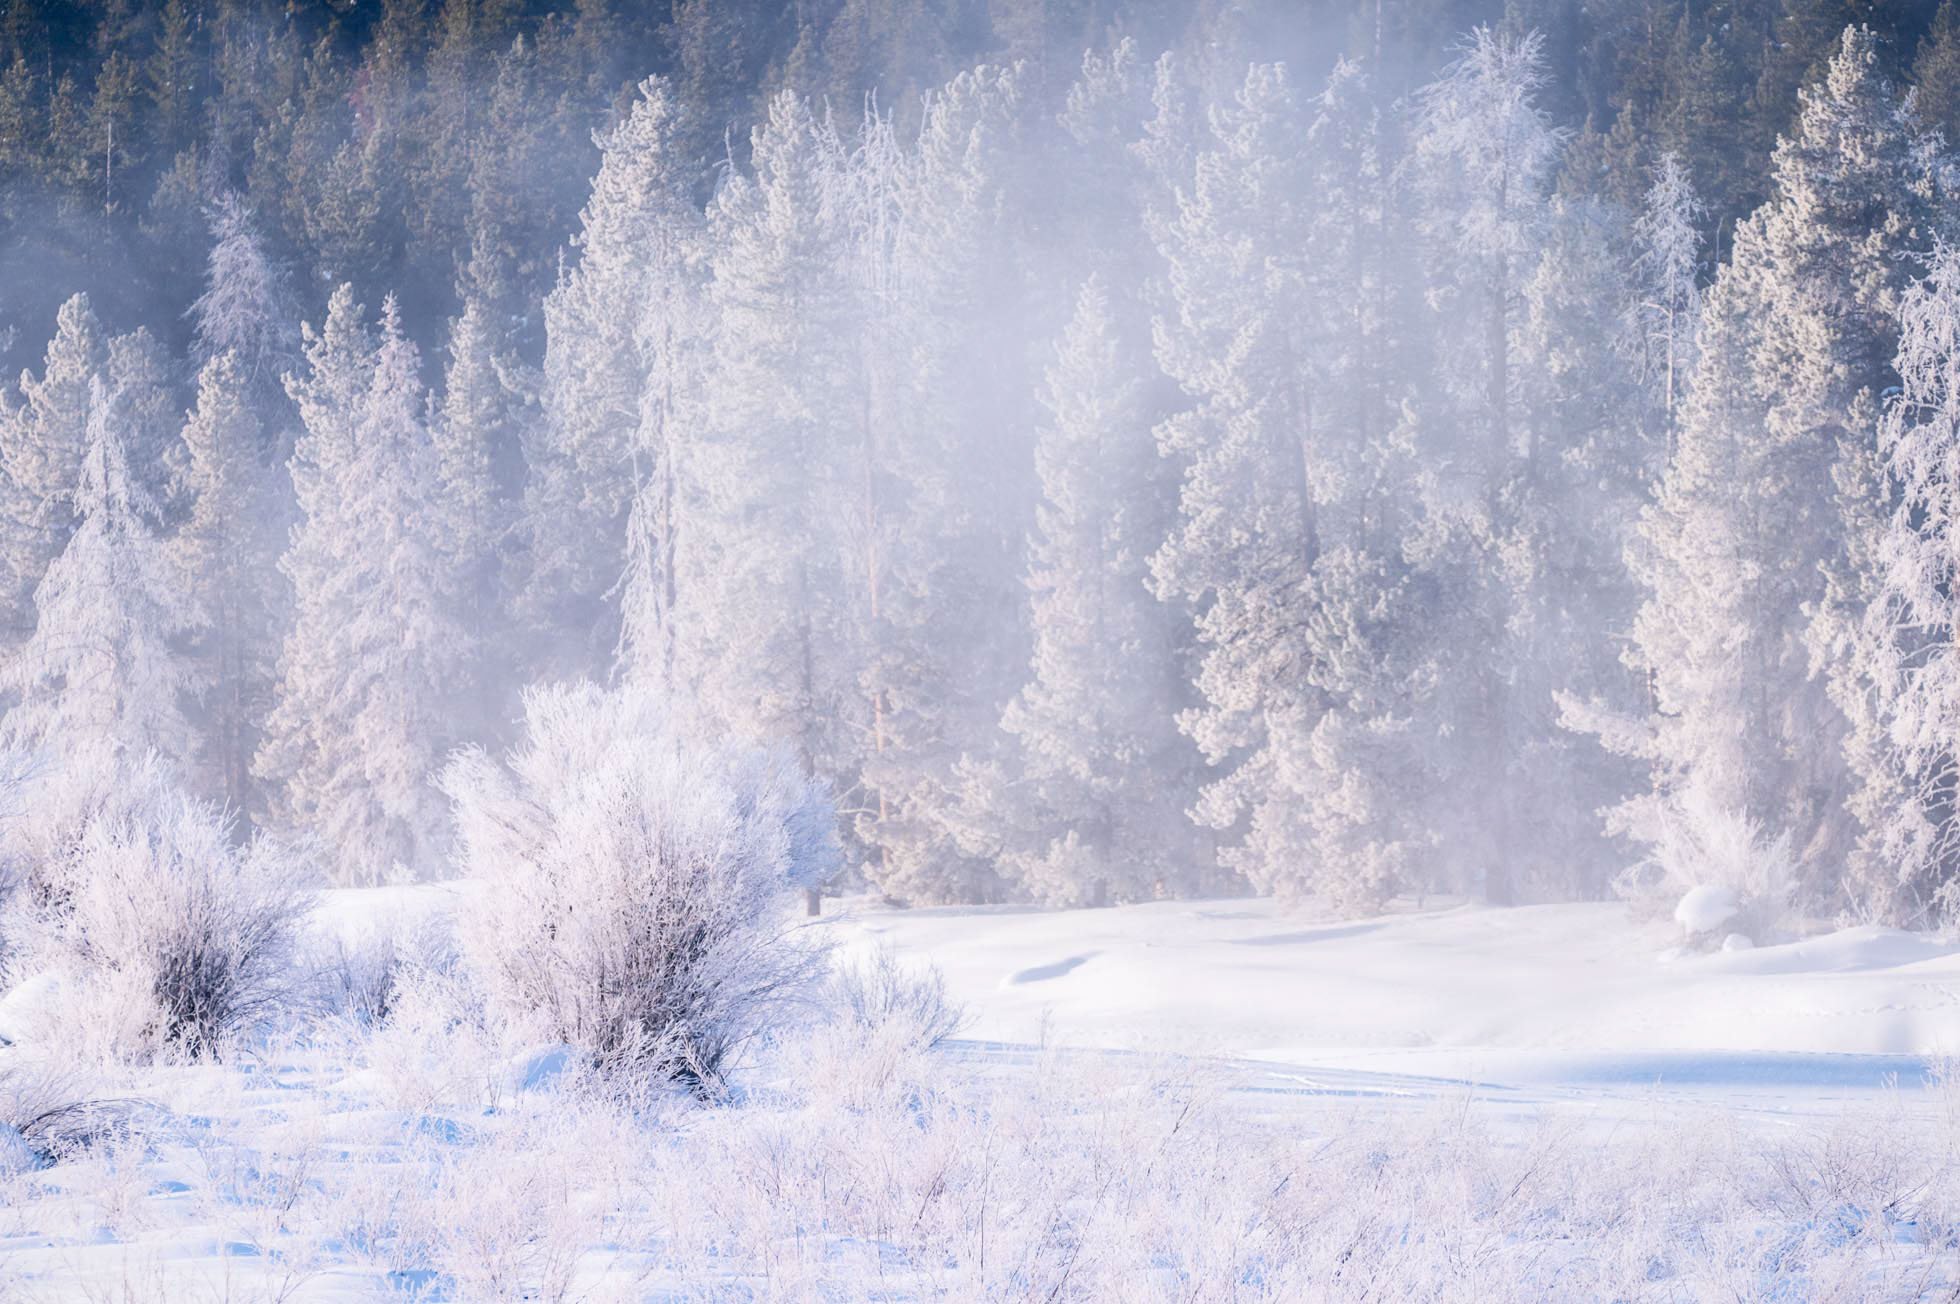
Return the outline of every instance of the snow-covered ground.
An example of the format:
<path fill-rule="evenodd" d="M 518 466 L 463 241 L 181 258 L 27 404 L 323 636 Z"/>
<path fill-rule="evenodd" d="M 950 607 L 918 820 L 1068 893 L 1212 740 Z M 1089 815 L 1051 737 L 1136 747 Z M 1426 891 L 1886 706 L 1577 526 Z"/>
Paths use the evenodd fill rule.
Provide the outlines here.
<path fill-rule="evenodd" d="M 846 903 L 847 926 L 860 944 L 882 944 L 937 966 L 972 1015 L 971 1034 L 987 1040 L 1186 1051 L 1314 1070 L 1350 1070 L 1468 1081 L 1488 1087 L 1563 1088 L 1558 1096 L 1665 1091 L 1827 1108 L 1839 1096 L 1920 1084 L 1929 1065 L 1960 1051 L 1960 942 L 1864 926 L 1790 943 L 1729 952 L 1685 950 L 1672 923 L 1635 924 L 1618 903 L 1499 909 L 1459 905 L 1343 922 L 1306 922 L 1270 899 L 1163 903 L 1099 911 L 1041 912 L 1013 908 L 894 911 L 869 902 Z"/>
<path fill-rule="evenodd" d="M 563 1088 L 562 1056 L 479 1043 L 426 1026 L 370 1039 L 299 1034 L 252 1063 L 111 1073 L 89 1083 L 124 1124 L 66 1163 L 0 1180 L 0 1300 L 1539 1298 L 1921 1298 L 1960 1282 L 1960 1132 L 1940 1062 L 1960 1041 L 1960 945 L 1869 928 L 1729 953 L 1681 952 L 1673 923 L 1636 924 L 1619 905 L 1407 908 L 1376 920 L 1320 923 L 1267 900 L 1184 902 L 1090 911 L 893 910 L 858 899 L 835 904 L 819 927 L 849 955 L 878 947 L 937 967 L 970 1018 L 957 1039 L 920 1054 L 871 1031 L 822 1033 L 760 1056 L 733 1100 L 711 1107 L 677 1099 L 636 1114 Z M 467 884 L 329 893 L 314 916 L 323 937 L 438 930 Z M 32 987 L 0 1001 L 0 1035 L 31 1026 Z M 0 1075 L 32 1052 L 0 1049 Z"/>

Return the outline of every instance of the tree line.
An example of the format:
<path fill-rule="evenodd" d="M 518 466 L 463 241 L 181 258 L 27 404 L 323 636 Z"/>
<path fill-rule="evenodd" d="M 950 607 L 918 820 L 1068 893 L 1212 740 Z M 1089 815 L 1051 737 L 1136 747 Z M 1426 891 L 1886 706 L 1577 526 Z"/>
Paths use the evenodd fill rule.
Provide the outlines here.
<path fill-rule="evenodd" d="M 169 340 L 104 327 L 85 296 L 62 305 L 40 364 L 0 406 L 0 565 L 12 644 L 6 740 L 29 753 L 170 758 L 252 824 L 316 838 L 341 881 L 441 872 L 446 809 L 430 778 L 454 746 L 499 743 L 523 684 L 616 678 L 646 687 L 700 731 L 777 742 L 836 793 L 849 863 L 867 884 L 900 901 L 1036 900 L 1059 905 L 1238 889 L 1317 895 L 1354 911 L 1399 891 L 1460 891 L 1501 902 L 1595 897 L 1706 811 L 1789 840 L 1805 904 L 1857 916 L 1920 922 L 1945 914 L 1952 862 L 1951 608 L 1944 545 L 1956 283 L 1943 241 L 1954 164 L 1940 132 L 1935 71 L 1951 24 L 1926 14 L 1908 65 L 1901 39 L 1852 26 L 1791 74 L 1789 113 L 1705 109 L 1710 136 L 1684 105 L 1708 89 L 1687 75 L 1642 98 L 1619 85 L 1604 132 L 1559 23 L 1477 26 L 1419 79 L 1414 58 L 1246 59 L 1228 77 L 1216 45 L 1157 53 L 1121 35 L 1092 44 L 1067 78 L 1044 62 L 982 63 L 901 105 L 863 98 L 846 111 L 790 77 L 756 101 L 752 130 L 704 182 L 702 146 L 726 109 L 680 75 L 650 77 L 600 116 L 596 162 L 567 250 L 543 236 L 406 239 L 418 257 L 443 255 L 451 310 L 435 339 L 417 339 L 402 301 L 298 244 L 279 204 L 245 186 L 202 201 L 210 248 L 188 318 L 186 394 Z M 1629 4 L 1669 33 L 1655 67 L 1708 50 L 1710 12 Z M 470 273 L 486 241 L 551 269 L 531 299 L 524 278 Z M 1790 42 L 1726 93 L 1767 99 Z M 1337 25 L 1364 56 L 1369 5 Z M 1776 117 L 1758 172 L 1750 132 Z"/>

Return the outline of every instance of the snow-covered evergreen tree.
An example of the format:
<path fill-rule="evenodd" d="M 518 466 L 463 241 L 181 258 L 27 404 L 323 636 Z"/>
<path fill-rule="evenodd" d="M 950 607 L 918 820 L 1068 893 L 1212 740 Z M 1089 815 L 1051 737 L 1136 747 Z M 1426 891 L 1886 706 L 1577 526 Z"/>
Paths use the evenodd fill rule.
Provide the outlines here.
<path fill-rule="evenodd" d="M 1166 783 L 1185 770 L 1189 744 L 1180 737 L 1167 705 L 1178 692 L 1174 615 L 1147 588 L 1148 560 L 1160 523 L 1149 510 L 1161 471 L 1134 361 L 1121 347 L 1105 290 L 1093 277 L 1084 287 L 1047 377 L 1045 403 L 1049 413 L 1035 452 L 1043 492 L 1028 578 L 1035 645 L 1031 679 L 1008 706 L 1001 724 L 1017 740 L 1012 781 L 1031 809 L 1016 813 L 995 802 L 986 814 L 1001 822 L 1002 861 L 1026 892 L 1052 904 L 1082 904 L 1145 899 L 1183 879 L 1197 858 L 1193 830 Z"/>
<path fill-rule="evenodd" d="M 232 353 L 249 408 L 261 424 L 260 437 L 267 442 L 262 452 L 268 459 L 281 458 L 289 451 L 280 442 L 289 436 L 275 425 L 289 415 L 281 379 L 301 363 L 300 314 L 282 270 L 267 249 L 248 207 L 239 195 L 229 193 L 217 199 L 209 214 L 212 241 L 203 290 L 188 313 L 193 323 L 193 360 L 201 367 L 226 352 Z"/>
<path fill-rule="evenodd" d="M 176 499 L 184 471 L 185 451 L 179 437 L 183 410 L 174 386 L 175 363 L 148 331 L 141 329 L 109 339 L 105 367 L 105 391 L 112 406 L 109 418 L 123 444 L 132 472 L 158 507 L 167 526 L 174 525 L 181 516 Z"/>
<path fill-rule="evenodd" d="M 503 534 L 502 505 L 496 467 L 511 437 L 510 397 L 498 364 L 496 336 L 480 303 L 472 299 L 451 324 L 442 397 L 432 428 L 441 492 L 440 506 L 448 546 L 458 571 L 469 578 L 471 598 L 487 609 L 495 597 L 494 561 Z"/>
<path fill-rule="evenodd" d="M 1804 90 L 1797 123 L 1774 153 L 1772 198 L 1735 232 L 1733 250 L 1704 303 L 1699 367 L 1679 424 L 1677 447 L 1633 560 L 1649 595 L 1635 626 L 1634 664 L 1651 676 L 1658 708 L 1647 729 L 1623 731 L 1618 741 L 1654 767 L 1653 799 L 1624 810 L 1619 824 L 1636 835 L 1653 831 L 1659 812 L 1692 787 L 1717 807 L 1757 820 L 1771 837 L 1788 834 L 1797 849 L 1811 901 L 1835 903 L 1834 882 L 1853 844 L 1845 717 L 1826 685 L 1845 687 L 1844 664 L 1867 597 L 1859 559 L 1860 520 L 1883 520 L 1884 512 L 1858 497 L 1875 479 L 1860 467 L 1870 454 L 1877 397 L 1894 382 L 1895 314 L 1910 268 L 1903 255 L 1928 248 L 1936 228 L 1937 178 L 1879 73 L 1875 37 L 1851 27 L 1820 82 Z"/>
<path fill-rule="evenodd" d="M 1468 459 L 1481 473 L 1481 490 L 1493 500 L 1501 492 L 1515 464 L 1513 416 L 1512 332 L 1520 287 L 1536 263 L 1560 138 L 1538 98 L 1546 82 L 1542 39 L 1536 32 L 1517 39 L 1479 26 L 1469 35 L 1461 57 L 1420 94 L 1409 166 L 1413 187 L 1423 202 L 1426 233 L 1447 258 L 1437 293 L 1474 326 L 1441 333 L 1441 352 L 1455 396 L 1482 436 Z"/>
<path fill-rule="evenodd" d="M 683 533 L 685 469 L 690 433 L 698 433 L 707 413 L 703 371 L 712 351 L 713 319 L 705 298 L 704 226 L 699 214 L 675 210 L 648 243 L 634 336 L 641 368 L 638 424 L 634 434 L 633 468 L 637 484 L 628 523 L 626 578 L 621 591 L 620 662 L 628 679 L 672 687 L 679 641 L 680 554 Z"/>
<path fill-rule="evenodd" d="M 1382 309 L 1388 298 L 1384 258 L 1392 247 L 1374 110 L 1356 68 L 1338 67 L 1323 95 L 1303 102 L 1277 65 L 1254 65 L 1232 107 L 1213 114 L 1211 140 L 1194 156 L 1191 186 L 1156 223 L 1175 310 L 1157 324 L 1157 357 L 1192 405 L 1160 426 L 1160 447 L 1183 470 L 1178 521 L 1151 561 L 1159 595 L 1192 604 L 1202 651 L 1195 684 L 1203 703 L 1185 714 L 1184 726 L 1218 771 L 1195 813 L 1228 839 L 1221 859 L 1264 891 L 1322 894 L 1354 909 L 1376 903 L 1417 871 L 1433 840 L 1418 798 L 1425 757 L 1418 714 L 1436 673 L 1422 635 L 1421 590 L 1403 555 L 1409 502 L 1406 417 L 1389 378 L 1396 343 Z"/>
<path fill-rule="evenodd" d="M 281 655 L 276 700 L 254 768 L 279 794 L 275 811 L 288 825 L 317 837 L 337 882 L 362 883 L 435 866 L 446 824 L 432 774 L 454 737 L 450 697 L 469 654 L 469 638 L 456 618 L 458 585 L 439 524 L 441 484 L 437 458 L 424 418 L 425 399 L 416 348 L 403 334 L 392 298 L 384 307 L 380 340 L 372 344 L 351 290 L 336 290 L 323 331 L 308 338 L 308 374 L 289 385 L 304 422 L 291 467 L 302 517 L 281 566 L 294 586 L 296 613 Z"/>
<path fill-rule="evenodd" d="M 1846 867 L 1845 898 L 1857 912 L 1903 925 L 1953 917 L 1960 904 L 1960 608 L 1955 595 L 1960 556 L 1960 252 L 1940 248 L 1924 280 L 1904 293 L 1900 307 L 1899 390 L 1881 423 L 1868 502 L 1890 502 L 1889 516 L 1876 523 L 1863 568 L 1869 576 L 1862 621 L 1842 639 L 1834 697 L 1848 716 L 1847 754 L 1858 783 L 1848 802 L 1862 829 Z"/>
<path fill-rule="evenodd" d="M 181 763 L 192 754 L 195 738 L 183 712 L 184 697 L 202 684 L 199 675 L 174 649 L 172 640 L 202 624 L 202 615 L 182 588 L 157 531 L 157 508 L 135 475 L 112 419 L 115 407 L 101 380 L 91 381 L 83 463 L 71 499 L 77 528 L 35 588 L 35 631 L 6 666 L 6 682 L 19 696 L 0 723 L 6 744 L 55 759 L 68 759 L 79 753 L 110 760 L 139 761 L 152 752 Z"/>
<path fill-rule="evenodd" d="M 1434 616 L 1436 633 L 1449 642 L 1504 650 L 1453 664 L 1436 689 L 1438 791 L 1451 794 L 1437 828 L 1450 846 L 1445 886 L 1478 891 L 1496 903 L 1516 900 L 1523 890 L 1516 862 L 1536 799 L 1522 752 L 1549 724 L 1555 707 L 1543 675 L 1513 673 L 1534 651 L 1520 619 L 1544 575 L 1529 560 L 1550 541 L 1537 538 L 1538 484 L 1556 448 L 1520 420 L 1517 344 L 1526 287 L 1544 251 L 1560 137 L 1539 99 L 1546 80 L 1542 40 L 1536 33 L 1517 38 L 1480 27 L 1471 33 L 1458 60 L 1420 94 L 1406 175 L 1427 254 L 1434 357 L 1427 395 L 1433 472 L 1423 484 L 1422 554 L 1444 602 Z"/>
<path fill-rule="evenodd" d="M 547 342 L 542 379 L 543 419 L 526 449 L 529 474 L 523 509 L 530 552 L 525 607 L 549 649 L 545 663 L 585 672 L 604 668 L 618 642 L 618 616 L 608 600 L 627 568 L 628 519 L 642 473 L 643 404 L 650 371 L 640 349 L 640 333 L 656 283 L 675 275 L 702 220 L 691 196 L 693 169 L 681 151 L 687 128 L 679 105 L 663 80 L 648 79 L 623 121 L 599 139 L 601 164 L 575 240 L 580 258 L 544 305 Z"/>
<path fill-rule="evenodd" d="M 512 512 L 500 472 L 515 456 L 520 406 L 508 379 L 515 367 L 500 355 L 497 333 L 481 300 L 470 299 L 450 327 L 441 403 L 431 415 L 430 432 L 435 455 L 436 487 L 430 526 L 443 551 L 457 606 L 453 614 L 469 630 L 474 656 L 466 683 L 457 684 L 457 698 L 472 714 L 467 733 L 506 716 L 498 682 L 507 678 L 492 649 L 508 651 L 505 640 L 492 640 L 493 633 L 507 626 L 502 567 Z"/>
<path fill-rule="evenodd" d="M 1149 67 L 1141 61 L 1135 40 L 1123 37 L 1105 53 L 1087 52 L 1058 119 L 1067 140 L 1061 149 L 1067 165 L 1057 180 L 1065 194 L 1060 213 L 1073 230 L 1046 250 L 1059 265 L 1074 265 L 1078 282 L 1084 261 L 1092 273 L 1105 277 L 1119 323 L 1127 316 L 1122 300 L 1145 301 L 1160 269 L 1145 220 L 1155 194 L 1169 191 L 1180 179 L 1176 171 L 1158 175 L 1142 142 L 1149 141 L 1157 113 Z"/>
<path fill-rule="evenodd" d="M 888 424 L 866 466 L 878 494 L 881 564 L 873 649 L 860 678 L 876 709 L 877 743 L 865 765 L 866 811 L 857 821 L 857 835 L 873 849 L 866 873 L 888 895 L 910 901 L 985 900 L 1002 892 L 992 866 L 960 849 L 953 825 L 961 818 L 961 760 L 985 755 L 996 744 L 1000 715 L 1025 658 L 1018 554 L 1033 497 L 1026 444 L 1009 442 L 1004 432 L 1033 430 L 1030 342 L 1013 325 L 1025 317 L 1024 291 L 1011 228 L 1017 189 L 1012 170 L 1021 91 L 1015 71 L 982 67 L 955 79 L 931 98 L 897 188 L 897 225 L 891 247 L 895 320 L 883 324 L 901 359 Z"/>
<path fill-rule="evenodd" d="M 686 447 L 686 537 L 680 555 L 680 603 L 687 611 L 676 656 L 678 675 L 706 716 L 741 738 L 791 745 L 808 768 L 846 790 L 854 781 L 863 734 L 847 590 L 846 505 L 855 499 L 849 433 L 854 427 L 852 339 L 855 325 L 844 228 L 832 202 L 842 145 L 802 98 L 784 91 L 752 137 L 753 173 L 727 179 L 711 212 L 715 247 L 710 302 L 715 320 L 710 401 Z"/>
<path fill-rule="evenodd" d="M 86 295 L 77 294 L 62 304 L 40 375 L 22 374 L 19 384 L 22 400 L 18 405 L 0 401 L 0 486 L 5 487 L 4 537 L 0 537 L 0 589 L 6 600 L 5 623 L 10 640 L 24 637 L 34 625 L 33 593 L 47 567 L 67 542 L 74 520 L 72 497 L 80 478 L 91 412 L 91 387 L 105 372 L 108 348 Z"/>
<path fill-rule="evenodd" d="M 272 524 L 283 517 L 274 503 L 274 471 L 262 461 L 263 439 L 247 374 L 235 354 L 227 350 L 211 358 L 199 373 L 195 403 L 184 424 L 186 518 L 170 542 L 181 592 L 194 598 L 206 618 L 193 643 L 192 658 L 207 689 L 201 713 L 205 786 L 232 811 L 255 819 L 261 812 L 250 770 L 265 713 L 278 649 L 278 540 Z"/>
<path fill-rule="evenodd" d="M 1633 229 L 1636 251 L 1636 293 L 1630 315 L 1645 380 L 1665 436 L 1665 454 L 1672 456 L 1677 409 L 1685 395 L 1694 364 L 1701 307 L 1701 240 L 1699 226 L 1704 210 L 1687 173 L 1676 154 L 1663 154 Z"/>
<path fill-rule="evenodd" d="M 1520 898 L 1569 899 L 1601 896 L 1624 863 L 1624 851 L 1606 840 L 1596 812 L 1625 800 L 1644 780 L 1636 764 L 1560 727 L 1564 703 L 1580 698 L 1596 709 L 1637 715 L 1647 707 L 1644 679 L 1622 663 L 1618 642 L 1602 633 L 1628 629 L 1642 597 L 1624 558 L 1665 457 L 1664 401 L 1648 410 L 1642 398 L 1666 381 L 1643 374 L 1644 350 L 1627 347 L 1625 305 L 1633 298 L 1626 215 L 1598 200 L 1558 197 L 1549 208 L 1537 264 L 1522 286 L 1513 346 L 1518 376 L 1515 410 L 1519 429 L 1534 454 L 1506 496 L 1506 534 L 1491 560 L 1505 602 L 1503 673 L 1510 677 L 1507 772 L 1512 778 L 1514 837 L 1500 849 Z"/>
<path fill-rule="evenodd" d="M 1160 250 L 1168 265 L 1176 315 L 1157 324 L 1157 358 L 1193 403 L 1160 427 L 1162 448 L 1183 467 L 1179 521 L 1152 561 L 1158 594 L 1194 604 L 1203 654 L 1197 684 L 1205 705 L 1185 716 L 1185 725 L 1208 760 L 1224 769 L 1199 809 L 1202 821 L 1230 833 L 1244 820 L 1244 834 L 1223 858 L 1257 885 L 1270 889 L 1311 870 L 1303 844 L 1274 836 L 1279 816 L 1297 808 L 1297 794 L 1275 788 L 1274 725 L 1310 727 L 1318 696 L 1302 678 L 1281 668 L 1304 664 L 1299 642 L 1305 581 L 1320 552 L 1311 503 L 1304 491 L 1301 438 L 1311 419 L 1291 314 L 1304 304 L 1296 258 L 1306 250 L 1305 186 L 1295 145 L 1306 137 L 1306 118 L 1281 67 L 1257 65 L 1232 105 L 1214 114 L 1212 139 L 1194 162 L 1192 188 L 1175 196 L 1173 215 L 1160 221 Z M 1244 343 L 1228 352 L 1221 346 L 1234 337 Z"/>

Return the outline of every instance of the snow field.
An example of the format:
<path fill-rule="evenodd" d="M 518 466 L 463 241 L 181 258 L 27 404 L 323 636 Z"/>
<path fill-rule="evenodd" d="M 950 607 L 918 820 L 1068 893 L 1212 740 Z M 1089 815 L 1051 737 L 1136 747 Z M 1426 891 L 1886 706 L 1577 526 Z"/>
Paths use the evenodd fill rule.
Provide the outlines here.
<path fill-rule="evenodd" d="M 98 1134 L 51 1165 L 0 1179 L 0 1298 L 27 1300 L 700 1300 L 1903 1299 L 1940 1297 L 1960 1281 L 1960 1093 L 1938 1071 L 1930 1041 L 1886 1057 L 1844 1039 L 1850 1010 L 1947 972 L 1953 947 L 1862 929 L 1787 947 L 1659 960 L 1656 946 L 1610 910 L 1444 910 L 1331 926 L 1301 922 L 1265 902 L 1221 901 L 1051 914 L 1004 911 L 889 912 L 861 904 L 832 922 L 846 964 L 884 944 L 902 968 L 933 957 L 969 1023 L 935 1048 L 930 1004 L 888 994 L 834 1002 L 754 1058 L 715 1099 L 607 1090 L 553 1047 L 504 1044 L 436 979 L 406 982 L 381 1026 L 322 1016 L 237 1064 L 70 1072 L 75 1096 L 106 1101 Z M 466 884 L 329 894 L 314 922 L 327 935 L 437 930 Z M 1808 991 L 1812 1059 L 1731 1048 L 1753 998 Z M 1476 1085 L 1437 1074 L 1482 1061 L 1528 1071 Z M 1702 1018 L 1641 1025 L 1625 1010 L 1701 1007 Z M 1532 1003 L 1519 999 L 1533 970 L 1572 975 Z M 0 1050 L 0 1070 L 50 1061 L 50 1048 Z M 1945 1026 L 1898 1013 L 1882 1041 Z M 1162 985 L 1139 992 L 1130 963 L 1147 953 Z"/>

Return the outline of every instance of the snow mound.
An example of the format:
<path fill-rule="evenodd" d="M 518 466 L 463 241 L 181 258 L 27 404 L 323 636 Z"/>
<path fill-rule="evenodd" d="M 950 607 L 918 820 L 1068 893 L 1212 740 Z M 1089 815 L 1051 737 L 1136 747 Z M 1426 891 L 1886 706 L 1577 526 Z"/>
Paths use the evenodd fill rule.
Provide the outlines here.
<path fill-rule="evenodd" d="M 1681 899 L 1674 912 L 1674 917 L 1692 937 L 1714 933 L 1740 912 L 1740 904 L 1734 889 L 1715 885 L 1701 885 L 1689 890 Z"/>
<path fill-rule="evenodd" d="M 568 1045 L 558 1043 L 538 1047 L 511 1058 L 505 1065 L 505 1082 L 509 1089 L 518 1092 L 546 1091 L 554 1088 L 575 1062 L 578 1052 Z"/>
<path fill-rule="evenodd" d="M 1725 952 L 1734 952 L 1754 949 L 1754 940 L 1747 935 L 1737 932 L 1731 932 L 1723 940 L 1721 948 Z"/>

